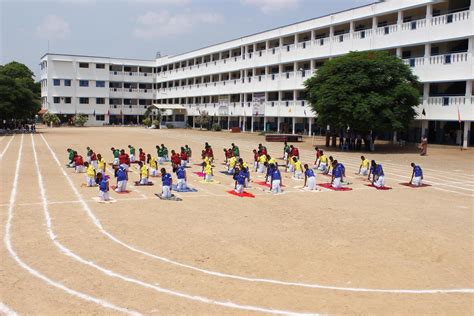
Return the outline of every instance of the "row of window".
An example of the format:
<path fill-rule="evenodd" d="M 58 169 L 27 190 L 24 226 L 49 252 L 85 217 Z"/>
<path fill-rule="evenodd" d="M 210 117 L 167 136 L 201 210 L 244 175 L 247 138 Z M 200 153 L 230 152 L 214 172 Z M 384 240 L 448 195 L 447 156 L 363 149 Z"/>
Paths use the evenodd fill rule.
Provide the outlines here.
<path fill-rule="evenodd" d="M 96 63 L 95 65 L 96 67 L 94 68 L 99 69 L 105 69 L 105 64 L 100 63 Z M 83 62 L 79 63 L 79 68 L 89 68 L 89 63 L 86 63 Z"/>
<path fill-rule="evenodd" d="M 61 103 L 61 99 L 63 100 L 65 104 L 71 104 L 72 98 L 73 97 L 53 97 L 53 103 L 57 104 Z M 89 100 L 92 98 L 82 97 L 80 97 L 79 99 L 78 97 L 80 105 L 81 104 L 89 104 Z M 105 104 L 105 98 L 95 98 L 96 100 L 96 104 Z"/>
<path fill-rule="evenodd" d="M 97 98 L 79 97 L 79 104 L 88 104 L 90 103 L 90 99 L 94 99 L 96 100 L 95 104 L 106 104 L 106 99 L 104 98 Z M 109 104 L 116 104 L 120 105 L 121 104 L 130 105 L 132 104 L 132 99 L 109 99 Z M 61 97 L 55 96 L 57 97 L 53 97 L 53 103 L 58 104 L 62 101 L 66 104 L 71 104 L 72 102 L 72 97 Z M 151 105 L 152 101 L 149 99 L 139 99 L 138 102 L 139 105 Z"/>
<path fill-rule="evenodd" d="M 82 87 L 89 87 L 89 80 L 79 80 L 79 86 Z M 97 80 L 95 86 L 99 88 L 104 88 L 106 84 L 105 81 Z M 53 79 L 53 85 L 56 86 L 61 86 L 61 79 Z M 64 79 L 64 86 L 71 86 L 72 79 Z"/>

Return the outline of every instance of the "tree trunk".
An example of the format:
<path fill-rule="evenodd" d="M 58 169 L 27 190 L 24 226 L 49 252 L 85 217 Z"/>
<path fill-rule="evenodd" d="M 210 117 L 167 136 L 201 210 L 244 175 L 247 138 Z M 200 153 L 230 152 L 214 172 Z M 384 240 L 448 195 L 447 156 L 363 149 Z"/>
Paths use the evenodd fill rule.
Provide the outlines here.
<path fill-rule="evenodd" d="M 328 131 L 326 131 L 326 147 L 329 147 L 330 145 L 330 135 Z"/>

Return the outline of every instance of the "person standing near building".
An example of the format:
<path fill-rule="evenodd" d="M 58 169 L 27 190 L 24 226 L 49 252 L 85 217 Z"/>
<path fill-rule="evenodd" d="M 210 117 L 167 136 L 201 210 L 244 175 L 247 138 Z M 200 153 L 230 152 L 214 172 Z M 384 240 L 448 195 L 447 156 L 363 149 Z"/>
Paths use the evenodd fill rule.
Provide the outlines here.
<path fill-rule="evenodd" d="M 420 155 L 423 156 L 427 155 L 428 141 L 428 139 L 426 135 L 423 135 L 422 140 L 421 138 L 420 149 Z"/>

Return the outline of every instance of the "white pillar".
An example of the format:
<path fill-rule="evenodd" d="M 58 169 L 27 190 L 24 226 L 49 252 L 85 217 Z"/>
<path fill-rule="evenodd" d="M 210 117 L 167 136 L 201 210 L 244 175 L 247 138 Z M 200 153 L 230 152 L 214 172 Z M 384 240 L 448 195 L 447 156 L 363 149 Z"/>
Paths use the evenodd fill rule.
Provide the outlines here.
<path fill-rule="evenodd" d="M 309 123 L 308 130 L 308 135 L 311 136 L 312 136 L 312 129 L 313 119 L 311 116 L 308 121 L 309 122 L 308 125 Z"/>
<path fill-rule="evenodd" d="M 374 16 L 372 19 L 372 29 L 375 30 L 377 28 L 378 24 L 378 20 L 377 16 Z"/>
<path fill-rule="evenodd" d="M 279 115 L 277 118 L 277 133 L 280 133 L 280 130 L 281 118 Z"/>
<path fill-rule="evenodd" d="M 242 129 L 244 133 L 246 130 L 246 125 L 247 117 L 245 116 L 245 112 L 244 115 L 242 118 L 243 123 L 242 125 Z"/>
<path fill-rule="evenodd" d="M 426 11 L 426 18 L 427 20 L 431 19 L 433 12 L 433 5 L 431 4 L 427 4 Z"/>
<path fill-rule="evenodd" d="M 228 116 L 227 129 L 230 130 L 230 115 Z"/>
<path fill-rule="evenodd" d="M 252 114 L 251 119 L 251 133 L 255 132 L 254 131 L 254 117 Z"/>
<path fill-rule="evenodd" d="M 463 142 L 463 148 L 466 149 L 468 148 L 468 142 L 469 134 L 471 126 L 471 122 L 469 121 L 464 121 L 464 125 Z"/>
<path fill-rule="evenodd" d="M 397 20 L 397 24 L 399 25 L 403 24 L 404 14 L 404 12 L 400 10 L 399 12 L 398 10 Z"/>
<path fill-rule="evenodd" d="M 428 100 L 430 92 L 430 83 L 424 83 L 423 86 L 423 100 L 426 101 Z"/>
<path fill-rule="evenodd" d="M 401 47 L 397 47 L 396 50 L 396 54 L 398 58 L 402 58 L 402 49 Z"/>
<path fill-rule="evenodd" d="M 193 116 L 193 126 L 192 126 L 194 130 L 195 126 L 195 116 Z"/>
<path fill-rule="evenodd" d="M 425 49 L 424 56 L 425 58 L 429 58 L 431 55 L 431 43 L 426 43 L 425 45 Z"/>
<path fill-rule="evenodd" d="M 466 96 L 467 102 L 470 102 L 472 97 L 472 85 L 474 81 L 468 80 L 466 82 Z M 473 105 L 472 103 L 471 106 Z"/>
<path fill-rule="evenodd" d="M 292 133 L 294 136 L 295 132 L 296 118 L 297 117 L 292 117 Z"/>
<path fill-rule="evenodd" d="M 266 129 L 267 125 L 266 127 L 267 123 L 267 117 L 264 117 L 264 132 L 268 131 Z"/>

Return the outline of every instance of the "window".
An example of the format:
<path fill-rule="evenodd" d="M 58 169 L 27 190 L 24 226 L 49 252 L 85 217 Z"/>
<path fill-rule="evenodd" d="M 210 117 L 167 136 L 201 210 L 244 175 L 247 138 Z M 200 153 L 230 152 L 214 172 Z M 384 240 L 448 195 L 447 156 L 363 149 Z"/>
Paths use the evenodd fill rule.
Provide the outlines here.
<path fill-rule="evenodd" d="M 180 114 L 176 114 L 178 115 L 175 115 L 175 122 L 184 122 L 185 120 L 185 119 L 184 115 Z"/>
<path fill-rule="evenodd" d="M 89 86 L 89 82 L 86 80 L 80 80 L 79 82 L 79 86 L 82 87 L 87 87 Z"/>
<path fill-rule="evenodd" d="M 105 98 L 96 98 L 96 104 L 105 104 Z"/>
<path fill-rule="evenodd" d="M 89 98 L 86 98 L 82 97 L 80 98 L 79 99 L 79 103 L 82 104 L 89 104 Z"/>
<path fill-rule="evenodd" d="M 67 86 L 71 86 L 71 80 L 69 79 L 65 79 L 64 81 L 64 85 Z"/>
<path fill-rule="evenodd" d="M 96 87 L 102 88 L 105 87 L 105 81 L 96 81 Z"/>
<path fill-rule="evenodd" d="M 60 97 L 53 97 L 53 102 L 57 104 L 60 103 Z"/>
<path fill-rule="evenodd" d="M 105 64 L 96 64 L 96 69 L 105 69 Z"/>
<path fill-rule="evenodd" d="M 89 68 L 89 64 L 87 63 L 79 63 L 79 67 L 82 68 Z"/>
<path fill-rule="evenodd" d="M 53 79 L 53 85 L 56 86 L 60 86 L 60 79 Z"/>
<path fill-rule="evenodd" d="M 71 102 L 71 97 L 65 97 L 64 99 L 66 104 L 70 104 Z"/>
<path fill-rule="evenodd" d="M 96 121 L 105 121 L 105 115 L 96 115 Z"/>

